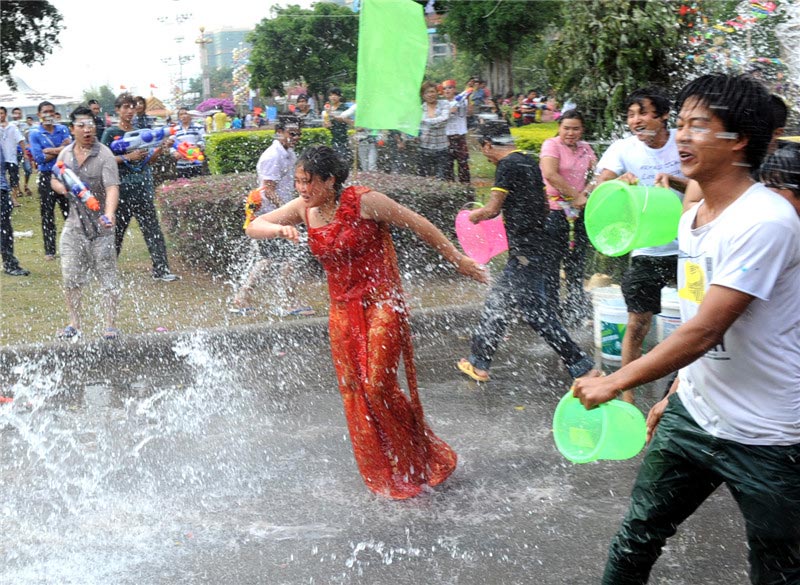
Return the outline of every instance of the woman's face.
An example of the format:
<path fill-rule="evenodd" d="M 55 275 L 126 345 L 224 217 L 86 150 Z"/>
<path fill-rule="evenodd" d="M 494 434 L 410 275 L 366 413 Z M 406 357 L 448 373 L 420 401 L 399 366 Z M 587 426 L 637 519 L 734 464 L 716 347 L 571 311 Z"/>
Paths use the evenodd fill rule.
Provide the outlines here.
<path fill-rule="evenodd" d="M 335 193 L 334 186 L 335 180 L 332 176 L 323 181 L 319 176 L 313 175 L 300 166 L 297 166 L 295 170 L 295 188 L 307 208 L 319 207 L 335 197 Z"/>
<path fill-rule="evenodd" d="M 435 87 L 428 87 L 423 93 L 423 100 L 429 104 L 436 103 L 438 97 L 438 93 Z"/>
<path fill-rule="evenodd" d="M 563 143 L 570 147 L 574 146 L 581 140 L 583 132 L 583 124 L 580 119 L 570 118 L 568 119 L 563 119 L 559 126 L 559 136 Z"/>

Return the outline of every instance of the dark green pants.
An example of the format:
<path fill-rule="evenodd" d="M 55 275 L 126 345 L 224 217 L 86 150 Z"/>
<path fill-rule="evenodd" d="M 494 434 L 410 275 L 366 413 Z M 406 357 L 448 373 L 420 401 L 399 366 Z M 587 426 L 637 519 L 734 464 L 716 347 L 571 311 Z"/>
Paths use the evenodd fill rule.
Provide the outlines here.
<path fill-rule="evenodd" d="M 789 446 L 752 446 L 713 437 L 699 427 L 683 406 L 679 397 L 673 394 L 642 464 L 632 492 L 629 510 L 610 547 L 609 556 L 602 583 L 606 585 L 623 585 L 644 584 L 667 539 L 675 533 L 678 527 L 720 484 L 725 483 L 736 501 L 745 519 L 751 569 L 751 583 L 761 585 L 800 585 L 800 444 Z"/>

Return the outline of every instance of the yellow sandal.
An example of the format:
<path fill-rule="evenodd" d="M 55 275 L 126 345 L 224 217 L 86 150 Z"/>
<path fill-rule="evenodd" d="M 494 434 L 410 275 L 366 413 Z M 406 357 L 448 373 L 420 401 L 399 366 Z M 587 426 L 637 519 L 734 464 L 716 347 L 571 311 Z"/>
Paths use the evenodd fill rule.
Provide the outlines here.
<path fill-rule="evenodd" d="M 462 358 L 457 364 L 457 368 L 462 372 L 477 382 L 488 382 L 490 378 L 488 374 L 478 374 L 475 369 L 473 365 L 466 359 Z"/>

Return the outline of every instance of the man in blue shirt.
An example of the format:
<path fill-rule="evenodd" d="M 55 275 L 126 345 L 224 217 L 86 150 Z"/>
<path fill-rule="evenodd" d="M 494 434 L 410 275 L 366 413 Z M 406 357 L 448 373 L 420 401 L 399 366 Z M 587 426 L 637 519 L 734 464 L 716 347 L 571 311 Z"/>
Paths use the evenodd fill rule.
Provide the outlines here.
<path fill-rule="evenodd" d="M 38 189 L 40 197 L 40 208 L 45 254 L 45 260 L 55 260 L 56 244 L 55 205 L 59 204 L 64 220 L 68 216 L 69 208 L 68 199 L 57 195 L 50 186 L 52 172 L 56 159 L 65 146 L 72 141 L 68 127 L 55 123 L 55 106 L 46 100 L 38 105 L 38 114 L 41 123 L 29 132 L 29 142 L 32 155 L 38 166 Z"/>
<path fill-rule="evenodd" d="M 0 253 L 2 257 L 4 272 L 9 275 L 14 276 L 28 276 L 30 272 L 20 267 L 18 260 L 14 255 L 14 248 L 13 229 L 11 221 L 12 203 L 9 193 L 9 186 L 6 180 L 6 174 L 4 170 L 0 172 Z M 2 150 L 0 148 L 0 169 L 3 169 L 5 161 Z"/>

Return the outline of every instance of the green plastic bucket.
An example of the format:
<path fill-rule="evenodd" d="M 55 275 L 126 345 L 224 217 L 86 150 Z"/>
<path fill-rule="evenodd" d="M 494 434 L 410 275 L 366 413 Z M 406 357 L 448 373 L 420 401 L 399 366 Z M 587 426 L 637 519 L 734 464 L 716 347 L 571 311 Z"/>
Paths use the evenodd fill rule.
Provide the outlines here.
<path fill-rule="evenodd" d="M 591 194 L 588 200 L 584 214 L 586 231 L 591 242 L 596 249 L 607 256 L 621 256 L 634 249 L 667 244 L 677 237 L 678 224 L 682 211 L 682 204 L 679 198 L 672 190 L 661 187 L 649 187 L 632 185 L 616 180 L 601 183 Z"/>
<path fill-rule="evenodd" d="M 598 460 L 624 460 L 635 456 L 643 449 L 646 437 L 646 426 L 644 416 L 634 405 L 618 400 L 612 400 L 588 411 L 570 391 L 560 401 L 555 411 L 553 422 L 553 433 L 556 446 L 564 457 L 574 463 L 586 463 Z"/>

